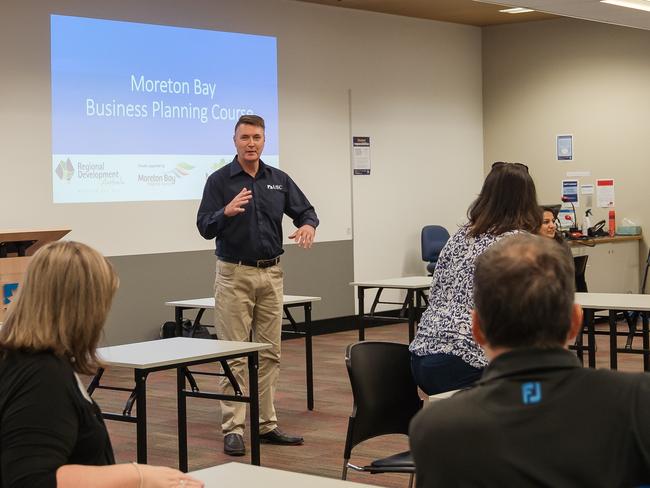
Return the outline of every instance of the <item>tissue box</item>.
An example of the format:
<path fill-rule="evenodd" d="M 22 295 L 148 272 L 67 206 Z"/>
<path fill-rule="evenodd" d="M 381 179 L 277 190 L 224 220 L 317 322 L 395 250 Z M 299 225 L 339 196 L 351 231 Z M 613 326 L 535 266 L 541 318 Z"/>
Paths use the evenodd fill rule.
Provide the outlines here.
<path fill-rule="evenodd" d="M 619 235 L 640 235 L 641 233 L 641 226 L 631 225 L 629 226 L 620 226 L 616 228 L 616 234 Z"/>

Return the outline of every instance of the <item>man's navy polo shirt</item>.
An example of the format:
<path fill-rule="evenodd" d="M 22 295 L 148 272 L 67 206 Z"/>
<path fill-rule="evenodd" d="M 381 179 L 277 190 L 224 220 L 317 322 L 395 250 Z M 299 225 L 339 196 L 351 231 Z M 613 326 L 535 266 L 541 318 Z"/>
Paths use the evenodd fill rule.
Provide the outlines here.
<path fill-rule="evenodd" d="M 197 217 L 197 226 L 200 233 L 206 239 L 216 238 L 216 256 L 232 260 L 247 260 L 252 261 L 275 258 L 283 253 L 282 218 L 286 213 L 297 227 L 307 224 L 317 228 L 319 221 L 313 207 L 299 188 L 285 172 L 267 165 L 260 160 L 258 171 L 254 178 L 245 172 L 235 157 L 231 163 L 214 172 L 207 180 Z M 244 187 L 252 191 L 252 199 L 242 207 L 245 211 L 232 217 L 225 217 L 224 208 Z"/>

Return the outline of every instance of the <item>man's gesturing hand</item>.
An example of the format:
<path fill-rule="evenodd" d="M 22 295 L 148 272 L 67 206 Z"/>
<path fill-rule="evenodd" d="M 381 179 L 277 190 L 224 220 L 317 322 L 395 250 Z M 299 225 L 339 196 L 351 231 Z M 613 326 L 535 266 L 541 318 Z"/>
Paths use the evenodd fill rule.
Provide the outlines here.
<path fill-rule="evenodd" d="M 235 196 L 232 201 L 228 203 L 224 209 L 224 215 L 227 217 L 231 217 L 240 214 L 246 210 L 242 207 L 250 202 L 249 201 L 252 199 L 252 192 L 244 187 L 240 192 L 240 193 Z"/>
<path fill-rule="evenodd" d="M 315 233 L 315 228 L 309 224 L 305 224 L 299 228 L 292 234 L 289 236 L 289 239 L 294 239 L 298 246 L 306 249 L 311 248 L 314 239 Z"/>

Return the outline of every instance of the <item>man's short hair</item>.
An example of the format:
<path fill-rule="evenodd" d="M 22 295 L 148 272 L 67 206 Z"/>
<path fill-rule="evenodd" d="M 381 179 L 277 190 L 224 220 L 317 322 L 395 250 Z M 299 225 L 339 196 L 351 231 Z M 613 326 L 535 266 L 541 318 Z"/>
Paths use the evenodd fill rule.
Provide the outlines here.
<path fill-rule="evenodd" d="M 527 234 L 517 234 L 503 239 L 491 247 L 476 260 L 474 288 L 474 301 L 482 332 L 490 346 L 514 348 L 525 347 L 555 347 L 564 345 L 570 330 L 575 288 L 574 265 L 572 257 L 556 242 L 545 237 Z"/>
<path fill-rule="evenodd" d="M 265 123 L 263 118 L 257 115 L 242 115 L 239 119 L 235 126 L 234 130 L 235 132 L 240 125 L 245 124 L 260 127 L 265 130 Z"/>

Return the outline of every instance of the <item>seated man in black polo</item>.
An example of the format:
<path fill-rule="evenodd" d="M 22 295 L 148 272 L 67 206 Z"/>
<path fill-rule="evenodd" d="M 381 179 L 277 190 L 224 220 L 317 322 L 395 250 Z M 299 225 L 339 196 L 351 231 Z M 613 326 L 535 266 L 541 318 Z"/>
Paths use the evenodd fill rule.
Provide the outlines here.
<path fill-rule="evenodd" d="M 410 443 L 416 466 L 417 487 L 492 486 L 604 487 L 637 486 L 650 482 L 650 375 L 582 368 L 575 355 L 566 349 L 566 344 L 572 342 L 582 326 L 582 310 L 574 302 L 574 273 L 572 260 L 562 248 L 549 239 L 529 234 L 505 238 L 477 259 L 474 289 L 473 333 L 476 341 L 483 347 L 490 362 L 481 379 L 474 387 L 428 406 L 415 417 L 410 428 Z"/>

